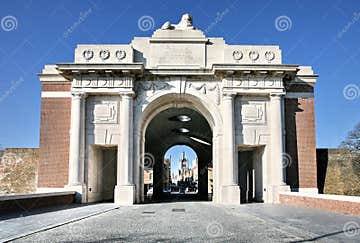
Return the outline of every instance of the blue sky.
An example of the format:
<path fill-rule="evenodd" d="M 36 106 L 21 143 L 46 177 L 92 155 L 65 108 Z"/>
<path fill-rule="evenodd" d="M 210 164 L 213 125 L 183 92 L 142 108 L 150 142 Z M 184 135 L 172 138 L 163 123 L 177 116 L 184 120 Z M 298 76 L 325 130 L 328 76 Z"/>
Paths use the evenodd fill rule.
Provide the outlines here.
<path fill-rule="evenodd" d="M 2 24 L 0 31 L 0 147 L 39 147 L 40 99 L 40 83 L 36 74 L 40 72 L 45 64 L 73 61 L 74 49 L 78 43 L 129 43 L 134 36 L 149 36 L 166 21 L 177 22 L 183 13 L 188 12 L 193 15 L 195 26 L 206 31 L 208 36 L 223 37 L 228 44 L 273 44 L 281 46 L 283 53 L 283 62 L 291 64 L 312 65 L 316 73 L 320 75 L 316 88 L 316 126 L 318 147 L 336 147 L 360 119 L 360 99 L 359 94 L 360 78 L 358 74 L 360 63 L 360 1 L 356 0 L 313 1 L 309 0 L 237 1 L 233 0 L 213 1 L 206 0 L 196 1 L 163 0 L 141 1 L 111 1 L 81 0 L 77 1 L 1 0 L 0 17 Z M 138 27 L 138 20 L 143 16 L 151 16 L 155 27 L 145 31 Z M 280 16 L 287 16 L 289 25 L 281 32 L 274 21 Z M 356 88 L 351 100 L 346 98 L 342 92 L 349 84 Z"/>
<path fill-rule="evenodd" d="M 189 162 L 189 166 L 191 169 L 193 160 L 197 157 L 196 153 L 193 149 L 188 146 L 184 145 L 176 145 L 172 147 L 165 153 L 165 158 L 170 158 L 171 156 L 171 171 L 172 173 L 176 173 L 178 168 L 178 163 L 180 159 L 181 157 L 182 159 L 182 152 L 185 152 L 185 156 L 188 160 Z"/>

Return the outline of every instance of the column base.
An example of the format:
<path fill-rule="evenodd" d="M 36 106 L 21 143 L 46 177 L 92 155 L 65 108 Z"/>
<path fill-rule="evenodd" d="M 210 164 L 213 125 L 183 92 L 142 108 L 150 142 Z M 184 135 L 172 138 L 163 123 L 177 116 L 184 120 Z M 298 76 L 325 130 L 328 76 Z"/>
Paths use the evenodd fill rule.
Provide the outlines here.
<path fill-rule="evenodd" d="M 223 204 L 229 204 L 236 205 L 240 204 L 240 187 L 237 185 L 227 185 L 221 187 L 221 194 L 220 203 Z"/>
<path fill-rule="evenodd" d="M 114 203 L 118 205 L 133 205 L 135 201 L 135 186 L 133 185 L 117 185 L 115 186 L 114 197 Z"/>
<path fill-rule="evenodd" d="M 290 186 L 285 184 L 284 185 L 280 185 L 279 188 L 279 192 L 290 192 L 291 190 Z"/>
<path fill-rule="evenodd" d="M 75 197 L 75 203 L 81 203 L 85 202 L 85 199 L 83 197 L 84 193 L 83 193 L 85 189 L 85 185 L 77 184 L 79 185 L 67 185 L 63 188 L 65 188 L 70 191 L 74 191 L 76 192 Z"/>
<path fill-rule="evenodd" d="M 297 188 L 293 191 L 309 194 L 318 194 L 319 192 L 318 193 L 318 188 Z"/>
<path fill-rule="evenodd" d="M 290 192 L 291 190 L 289 185 L 273 185 L 268 187 L 267 196 L 267 203 L 279 203 L 279 193 L 282 192 Z"/>

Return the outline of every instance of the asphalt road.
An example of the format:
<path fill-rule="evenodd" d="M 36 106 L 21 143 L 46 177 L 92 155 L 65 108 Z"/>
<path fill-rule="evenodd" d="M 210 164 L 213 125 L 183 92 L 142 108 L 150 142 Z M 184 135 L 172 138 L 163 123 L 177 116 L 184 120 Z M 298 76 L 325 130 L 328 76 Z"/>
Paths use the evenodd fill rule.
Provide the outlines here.
<path fill-rule="evenodd" d="M 360 242 L 360 217 L 333 213 L 319 210 L 279 205 L 259 204 L 251 204 L 235 206 L 222 206 L 205 202 L 177 202 L 175 203 L 164 203 L 137 205 L 129 207 L 121 207 L 71 223 L 30 235 L 19 239 L 14 242 L 130 242 L 268 242 Z"/>

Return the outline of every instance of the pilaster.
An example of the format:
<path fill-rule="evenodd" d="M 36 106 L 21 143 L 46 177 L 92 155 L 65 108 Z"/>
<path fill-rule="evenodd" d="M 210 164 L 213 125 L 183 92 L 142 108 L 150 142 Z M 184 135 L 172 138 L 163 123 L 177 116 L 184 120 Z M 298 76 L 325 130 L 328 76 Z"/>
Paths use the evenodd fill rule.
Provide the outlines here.
<path fill-rule="evenodd" d="M 284 137 L 283 135 L 284 129 L 282 109 L 283 98 L 284 94 L 282 93 L 271 93 L 270 96 L 270 134 L 270 156 L 271 160 L 270 160 L 272 176 L 271 177 L 271 188 L 268 188 L 272 191 L 271 193 L 272 201 L 277 203 L 278 199 L 278 193 L 281 191 L 289 191 L 290 187 L 286 185 L 285 171 L 287 164 L 283 162 L 284 155 Z"/>
<path fill-rule="evenodd" d="M 235 138 L 234 110 L 234 99 L 235 93 L 229 92 L 224 92 L 222 99 L 223 105 L 223 156 L 222 167 L 223 173 L 221 192 L 221 202 L 227 204 L 240 204 L 240 189 L 238 183 L 238 163 L 236 147 Z"/>
<path fill-rule="evenodd" d="M 70 141 L 69 167 L 69 172 L 68 183 L 67 188 L 74 190 L 79 194 L 76 200 L 80 202 L 83 189 L 82 163 L 81 162 L 81 149 L 82 139 L 81 137 L 82 133 L 81 131 L 83 127 L 82 122 L 84 112 L 83 108 L 85 103 L 86 93 L 82 92 L 72 92 L 71 115 Z"/>
<path fill-rule="evenodd" d="M 133 102 L 134 92 L 127 92 L 125 93 L 120 93 L 121 98 L 120 113 L 120 123 L 121 129 L 120 142 L 118 146 L 117 176 L 117 184 L 115 188 L 115 194 L 114 198 L 116 204 L 123 205 L 132 205 L 135 201 L 135 188 L 133 180 Z"/>

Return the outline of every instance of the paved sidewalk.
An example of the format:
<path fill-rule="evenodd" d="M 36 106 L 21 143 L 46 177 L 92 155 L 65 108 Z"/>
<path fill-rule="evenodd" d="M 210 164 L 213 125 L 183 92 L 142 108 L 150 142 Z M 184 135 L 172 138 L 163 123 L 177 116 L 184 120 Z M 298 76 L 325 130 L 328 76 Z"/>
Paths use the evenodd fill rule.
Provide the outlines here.
<path fill-rule="evenodd" d="M 160 203 L 130 206 L 111 210 L 114 207 L 110 204 L 103 204 L 65 210 L 39 215 L 37 220 L 49 221 L 49 218 L 75 218 L 67 215 L 84 214 L 96 211 L 101 212 L 107 210 L 111 211 L 99 214 L 43 231 L 15 240 L 15 242 L 97 242 L 101 241 L 110 242 L 237 242 L 360 242 L 360 217 L 335 213 L 312 209 L 279 205 L 261 204 L 250 204 L 235 206 L 225 206 L 204 202 L 177 202 L 175 203 Z M 7 220 L 2 224 L 7 229 L 11 227 L 19 227 L 14 233 L 22 233 L 32 223 L 25 217 L 26 221 L 19 219 L 17 223 L 12 223 Z M 34 220 L 35 224 L 43 223 Z"/>
<path fill-rule="evenodd" d="M 76 204 L 63 207 L 55 207 L 51 208 L 34 210 L 28 213 L 5 215 L 0 216 L 0 242 L 8 241 L 16 239 L 20 237 L 28 235 L 56 227 L 73 222 L 109 211 L 118 207 L 111 203 L 104 203 L 100 204 L 86 205 Z"/>

